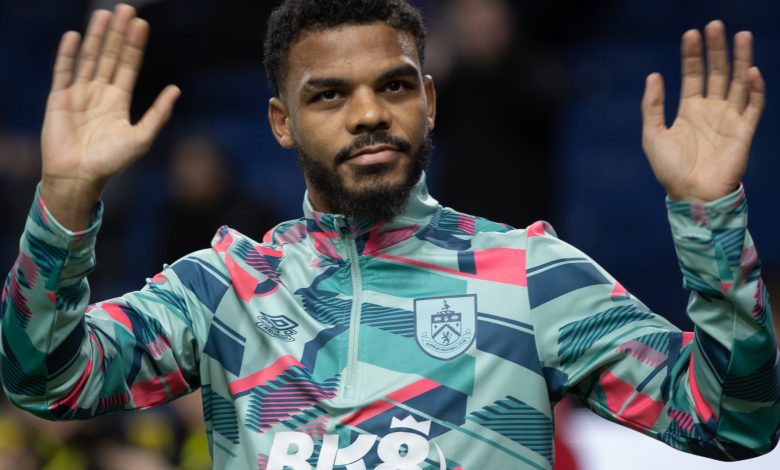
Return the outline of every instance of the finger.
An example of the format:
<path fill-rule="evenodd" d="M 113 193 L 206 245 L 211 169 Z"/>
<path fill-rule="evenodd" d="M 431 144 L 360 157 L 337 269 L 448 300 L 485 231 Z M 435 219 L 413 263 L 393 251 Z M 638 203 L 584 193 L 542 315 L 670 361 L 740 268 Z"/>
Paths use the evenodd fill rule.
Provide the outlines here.
<path fill-rule="evenodd" d="M 99 57 L 97 68 L 96 80 L 103 83 L 108 83 L 113 77 L 126 36 L 127 31 L 131 21 L 135 16 L 135 9 L 131 6 L 124 4 L 118 4 L 114 11 L 113 18 L 110 28 L 106 37 L 104 46 Z"/>
<path fill-rule="evenodd" d="M 724 24 L 720 20 L 716 20 L 709 23 L 705 28 L 705 32 L 707 47 L 707 63 L 708 67 L 707 80 L 707 97 L 720 98 L 725 98 L 728 86 L 730 69 L 729 64 L 725 28 Z"/>
<path fill-rule="evenodd" d="M 683 35 L 682 40 L 681 52 L 682 56 L 682 73 L 681 100 L 687 98 L 703 96 L 704 80 L 704 65 L 702 57 L 702 41 L 701 36 L 698 30 L 689 30 Z"/>
<path fill-rule="evenodd" d="M 729 102 L 742 114 L 748 102 L 750 90 L 748 87 L 748 81 L 747 74 L 753 62 L 753 41 L 751 32 L 744 31 L 735 35 L 734 44 L 734 72 L 729 91 L 728 98 Z"/>
<path fill-rule="evenodd" d="M 664 113 L 664 108 L 665 94 L 663 78 L 659 73 L 653 73 L 647 76 L 644 95 L 642 101 L 643 133 L 643 141 L 645 144 L 653 140 L 657 134 L 666 129 Z"/>
<path fill-rule="evenodd" d="M 180 89 L 174 85 L 169 85 L 159 95 L 149 110 L 144 115 L 137 125 L 140 132 L 140 140 L 146 146 L 150 145 L 170 118 L 175 103 L 181 95 Z"/>
<path fill-rule="evenodd" d="M 749 88 L 749 101 L 743 115 L 754 128 L 758 126 L 759 121 L 765 106 L 765 83 L 761 74 L 757 67 L 751 67 L 747 73 Z"/>
<path fill-rule="evenodd" d="M 58 50 L 54 66 L 52 85 L 51 91 L 54 92 L 67 88 L 71 84 L 73 77 L 73 70 L 77 54 L 80 41 L 80 34 L 74 31 L 69 31 L 64 34 L 61 40 Z"/>
<path fill-rule="evenodd" d="M 141 67 L 145 48 L 149 35 L 149 25 L 145 20 L 135 17 L 129 27 L 127 36 L 119 61 L 119 63 L 113 83 L 129 93 L 133 91 L 139 71 Z"/>
<path fill-rule="evenodd" d="M 78 81 L 84 81 L 91 80 L 94 74 L 97 60 L 105 33 L 107 29 L 112 15 L 106 10 L 96 10 L 92 15 L 82 46 L 78 60 L 76 79 Z"/>

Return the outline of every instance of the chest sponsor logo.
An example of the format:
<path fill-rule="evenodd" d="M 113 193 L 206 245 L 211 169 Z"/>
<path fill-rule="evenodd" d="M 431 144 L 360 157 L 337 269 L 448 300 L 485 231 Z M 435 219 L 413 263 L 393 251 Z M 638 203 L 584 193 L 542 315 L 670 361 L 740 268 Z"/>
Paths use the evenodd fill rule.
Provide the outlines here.
<path fill-rule="evenodd" d="M 465 295 L 461 296 L 415 299 L 415 332 L 418 345 L 428 354 L 439 359 L 450 360 L 465 352 L 474 341 L 476 334 L 476 295 Z"/>
<path fill-rule="evenodd" d="M 431 424 L 431 420 L 418 422 L 411 415 L 401 420 L 393 417 L 390 426 L 391 432 L 380 439 L 374 434 L 358 434 L 355 441 L 344 447 L 339 447 L 339 434 L 325 434 L 319 448 L 316 466 L 312 465 L 311 459 L 315 453 L 315 442 L 309 434 L 291 431 L 275 433 L 266 470 L 332 470 L 336 467 L 348 470 L 366 470 L 365 456 L 374 451 L 381 462 L 374 470 L 419 470 L 432 468 L 426 462 L 433 446 L 435 457 L 439 462 L 439 470 L 446 470 L 446 460 L 442 449 L 435 443 L 428 440 Z M 374 450 L 378 438 L 379 442 Z"/>
<path fill-rule="evenodd" d="M 295 340 L 294 336 L 297 332 L 296 328 L 299 326 L 296 322 L 283 315 L 272 316 L 262 312 L 256 317 L 259 321 L 255 323 L 259 329 L 270 336 L 278 338 L 286 342 L 291 342 Z"/>

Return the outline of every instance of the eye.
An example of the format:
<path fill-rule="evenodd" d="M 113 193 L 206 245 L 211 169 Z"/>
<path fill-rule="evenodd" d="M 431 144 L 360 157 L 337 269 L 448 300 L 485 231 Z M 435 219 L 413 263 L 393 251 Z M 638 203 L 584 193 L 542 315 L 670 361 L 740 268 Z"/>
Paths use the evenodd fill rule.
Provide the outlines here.
<path fill-rule="evenodd" d="M 392 93 L 396 93 L 404 90 L 410 87 L 404 82 L 399 80 L 388 82 L 385 86 L 386 90 Z"/>
<path fill-rule="evenodd" d="M 334 90 L 327 90 L 318 94 L 314 97 L 313 101 L 332 101 L 338 99 L 340 95 L 338 91 Z"/>

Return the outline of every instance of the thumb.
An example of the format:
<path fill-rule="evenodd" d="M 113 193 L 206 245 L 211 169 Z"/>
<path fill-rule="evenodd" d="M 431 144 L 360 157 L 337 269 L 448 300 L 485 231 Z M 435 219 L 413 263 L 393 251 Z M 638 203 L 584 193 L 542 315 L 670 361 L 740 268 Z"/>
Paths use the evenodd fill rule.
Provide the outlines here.
<path fill-rule="evenodd" d="M 154 140 L 171 117 L 174 105 L 181 95 L 180 89 L 174 85 L 168 85 L 157 97 L 154 102 L 141 119 L 135 126 L 138 130 L 140 140 L 146 148 L 150 147 Z"/>
<path fill-rule="evenodd" d="M 642 101 L 643 137 L 643 145 L 645 146 L 656 137 L 658 133 L 666 130 L 664 111 L 664 103 L 665 95 L 663 77 L 658 73 L 653 73 L 647 76 L 644 94 Z"/>

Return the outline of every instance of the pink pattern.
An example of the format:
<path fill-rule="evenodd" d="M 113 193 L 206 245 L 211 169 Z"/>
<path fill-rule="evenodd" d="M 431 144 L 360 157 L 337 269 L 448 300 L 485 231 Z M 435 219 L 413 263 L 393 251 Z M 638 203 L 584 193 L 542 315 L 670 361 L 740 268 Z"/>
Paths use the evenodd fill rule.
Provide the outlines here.
<path fill-rule="evenodd" d="M 279 385 L 262 398 L 259 428 L 261 432 L 269 429 L 283 420 L 287 419 L 304 410 L 309 409 L 318 402 L 334 398 L 337 393 L 336 389 L 325 389 L 309 381 L 303 380 L 292 380 L 287 383 Z"/>
<path fill-rule="evenodd" d="M 273 229 L 267 232 L 263 240 L 266 243 L 275 243 L 281 246 L 289 244 L 296 244 L 302 241 L 306 234 L 306 228 L 304 224 L 297 224 L 284 231 L 283 233 L 275 234 Z"/>
<path fill-rule="evenodd" d="M 283 252 L 279 250 L 275 250 L 267 247 L 261 246 L 257 246 L 256 245 L 255 250 L 262 255 L 280 258 L 283 256 Z"/>
<path fill-rule="evenodd" d="M 262 454 L 258 454 L 257 462 L 258 464 L 258 470 L 266 470 L 269 461 L 269 457 L 266 455 Z"/>
<path fill-rule="evenodd" d="M 163 381 L 167 384 L 170 394 L 174 397 L 178 396 L 186 392 L 189 388 L 189 384 L 184 377 L 181 369 L 176 370 L 178 371 L 168 374 L 163 377 Z"/>
<path fill-rule="evenodd" d="M 626 354 L 652 367 L 657 367 L 667 360 L 667 356 L 656 350 L 644 344 L 634 340 L 631 340 L 617 347 L 616 352 Z"/>
<path fill-rule="evenodd" d="M 713 418 L 719 420 L 714 411 L 707 402 L 704 397 L 699 388 L 696 378 L 694 366 L 694 355 L 691 353 L 688 372 L 690 389 L 694 402 L 694 407 L 698 415 L 706 422 Z"/>
<path fill-rule="evenodd" d="M 164 355 L 166 351 L 170 349 L 170 343 L 168 339 L 163 336 L 158 336 L 151 342 L 145 345 L 151 356 L 155 359 L 160 359 Z"/>
<path fill-rule="evenodd" d="M 610 296 L 614 300 L 619 300 L 626 299 L 630 298 L 630 294 L 628 292 L 620 283 L 616 283 Z"/>
<path fill-rule="evenodd" d="M 248 272 L 241 267 L 231 256 L 227 255 L 225 259 L 227 269 L 230 275 L 231 281 L 234 287 L 235 291 L 243 301 L 248 302 L 253 296 L 259 281 Z"/>
<path fill-rule="evenodd" d="M 42 197 L 39 196 L 37 200 L 40 210 L 40 212 L 44 221 L 47 225 L 50 224 L 50 223 L 49 219 L 47 215 L 47 209 L 43 200 Z"/>
<path fill-rule="evenodd" d="M 113 320 L 121 324 L 128 330 L 132 333 L 133 329 L 132 324 L 129 318 L 119 305 L 115 304 L 108 303 L 104 303 L 99 306 L 113 319 Z"/>
<path fill-rule="evenodd" d="M 751 311 L 751 315 L 755 318 L 758 318 L 764 310 L 765 306 L 764 300 L 766 288 L 761 278 L 760 277 L 757 283 L 757 287 L 753 297 L 754 299 L 754 305 Z"/>
<path fill-rule="evenodd" d="M 546 230 L 550 228 L 550 225 L 543 221 L 537 221 L 527 228 L 527 237 L 544 236 L 548 235 Z"/>
<path fill-rule="evenodd" d="M 32 317 L 32 313 L 27 303 L 27 299 L 23 293 L 22 288 L 18 280 L 18 275 L 17 271 L 18 265 L 18 260 L 16 264 L 12 269 L 9 281 L 10 293 L 12 302 L 23 315 L 28 318 Z"/>
<path fill-rule="evenodd" d="M 291 355 L 284 355 L 268 367 L 250 375 L 236 380 L 229 384 L 229 391 L 234 395 L 255 387 L 264 385 L 265 383 L 274 379 L 280 375 L 292 366 L 304 367 L 301 363 Z"/>
<path fill-rule="evenodd" d="M 692 219 L 697 223 L 702 226 L 706 226 L 708 223 L 708 219 L 704 205 L 700 204 L 690 204 L 691 215 Z"/>
<path fill-rule="evenodd" d="M 686 431 L 691 431 L 694 426 L 694 422 L 692 418 L 689 414 L 679 410 L 671 409 L 670 408 L 669 415 L 677 424 L 680 428 Z"/>
<path fill-rule="evenodd" d="M 607 407 L 619 422 L 635 429 L 648 429 L 655 423 L 662 412 L 665 405 L 662 401 L 655 400 L 645 394 L 637 392 L 631 384 L 620 379 L 610 372 L 606 372 L 601 377 L 599 382 L 605 394 Z"/>
<path fill-rule="evenodd" d="M 167 393 L 165 387 L 161 378 L 156 377 L 150 380 L 133 384 L 130 391 L 136 406 L 137 407 L 142 409 L 151 407 L 157 404 L 161 404 L 167 402 Z"/>
<path fill-rule="evenodd" d="M 466 273 L 453 269 L 409 258 L 389 255 L 384 253 L 377 253 L 373 255 L 379 258 L 394 261 L 463 277 L 504 283 L 522 286 L 527 286 L 525 250 L 504 248 L 475 251 L 476 274 Z"/>
<path fill-rule="evenodd" d="M 395 406 L 390 400 L 394 402 L 404 402 L 423 394 L 440 386 L 440 384 L 430 379 L 426 378 L 413 383 L 389 394 L 384 398 L 379 400 L 364 407 L 357 412 L 340 420 L 343 424 L 355 426 L 391 409 Z"/>
<path fill-rule="evenodd" d="M 732 206 L 732 210 L 736 209 L 741 205 L 742 205 L 746 197 L 743 188 L 743 184 L 744 183 L 740 182 L 740 189 L 739 187 L 740 192 L 738 195 L 737 199 Z"/>
<path fill-rule="evenodd" d="M 476 218 L 462 214 L 459 214 L 458 221 L 458 229 L 465 234 L 470 235 L 474 235 L 476 230 Z"/>
<path fill-rule="evenodd" d="M 95 346 L 98 356 L 100 366 L 99 368 L 99 372 L 103 372 L 105 364 L 105 351 L 97 337 L 97 336 L 94 330 L 90 330 L 88 334 L 90 339 Z"/>
<path fill-rule="evenodd" d="M 231 232 L 226 232 L 224 236 L 212 245 L 213 249 L 217 252 L 226 252 L 229 247 L 233 242 L 233 238 Z"/>
<path fill-rule="evenodd" d="M 758 268 L 759 260 L 756 249 L 754 245 L 750 245 L 747 249 L 743 250 L 740 261 L 741 267 L 742 279 L 746 278 L 754 271 Z"/>
<path fill-rule="evenodd" d="M 298 426 L 296 430 L 306 433 L 310 436 L 315 440 L 319 440 L 323 439 L 327 429 L 327 424 L 330 418 L 326 415 L 322 415 L 313 421 L 305 425 Z"/>
<path fill-rule="evenodd" d="M 39 278 L 39 270 L 38 268 L 29 256 L 24 253 L 21 253 L 18 259 L 19 267 L 25 279 L 30 285 L 34 285 Z"/>
<path fill-rule="evenodd" d="M 688 345 L 694 338 L 695 333 L 691 332 L 683 332 L 682 341 L 682 343 L 683 347 Z"/>
<path fill-rule="evenodd" d="M 100 408 L 114 408 L 120 406 L 126 405 L 129 401 L 129 397 L 127 393 L 120 394 L 114 395 L 108 397 L 100 398 Z"/>
<path fill-rule="evenodd" d="M 336 251 L 331 239 L 338 238 L 338 234 L 334 233 L 329 233 L 315 232 L 310 234 L 314 242 L 314 246 L 319 252 L 332 259 L 342 259 L 342 256 Z"/>
<path fill-rule="evenodd" d="M 91 360 L 89 360 L 79 379 L 67 395 L 61 399 L 54 402 L 50 405 L 50 409 L 54 409 L 59 407 L 64 406 L 72 410 L 76 410 L 79 396 L 82 392 L 92 370 L 93 364 Z"/>
<path fill-rule="evenodd" d="M 476 278 L 520 286 L 527 286 L 526 262 L 526 251 L 521 249 L 501 248 L 495 248 L 491 249 L 474 251 L 474 255 L 476 267 Z"/>
<path fill-rule="evenodd" d="M 379 227 L 372 230 L 367 241 L 363 251 L 364 254 L 371 254 L 394 245 L 410 237 L 420 228 L 417 224 L 413 226 L 402 227 L 386 231 L 380 231 Z"/>

